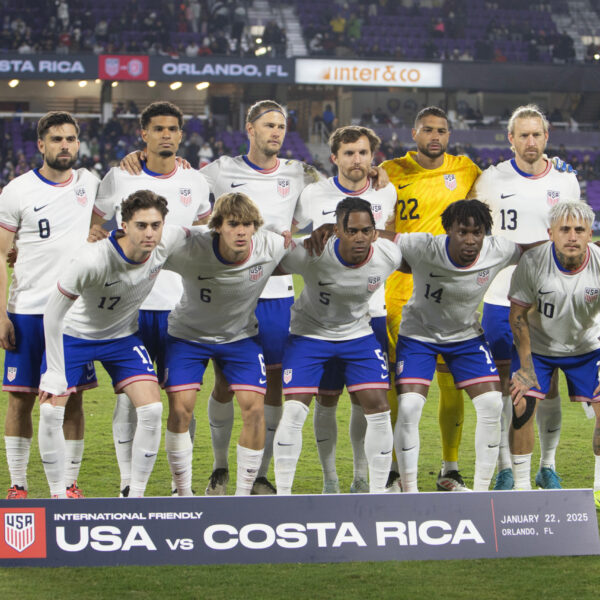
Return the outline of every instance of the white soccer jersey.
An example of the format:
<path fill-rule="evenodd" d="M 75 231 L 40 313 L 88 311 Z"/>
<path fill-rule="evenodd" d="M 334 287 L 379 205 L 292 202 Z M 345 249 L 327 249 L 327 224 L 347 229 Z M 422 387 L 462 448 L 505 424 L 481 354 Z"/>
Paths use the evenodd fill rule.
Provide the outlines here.
<path fill-rule="evenodd" d="M 83 246 L 77 255 L 63 271 L 58 280 L 59 290 L 66 296 L 76 300 L 64 319 L 64 333 L 81 339 L 118 339 L 135 333 L 138 329 L 138 310 L 151 290 L 170 253 L 184 245 L 186 237 L 190 235 L 189 230 L 178 226 L 165 226 L 160 243 L 144 263 L 134 263 L 125 256 L 117 241 L 118 230 L 113 231 L 107 239 Z"/>
<path fill-rule="evenodd" d="M 280 267 L 288 273 L 300 273 L 304 279 L 304 289 L 292 307 L 291 312 L 291 333 L 313 338 L 336 341 L 354 339 L 372 333 L 368 304 L 370 298 L 379 288 L 383 287 L 388 276 L 401 265 L 401 254 L 398 246 L 386 240 L 376 240 L 372 245 L 367 260 L 357 265 L 350 265 L 344 262 L 338 252 L 339 238 L 331 237 L 320 256 L 310 256 L 301 244 L 296 246 L 292 252 L 282 260 Z"/>
<path fill-rule="evenodd" d="M 558 262 L 554 250 L 554 244 L 548 243 L 532 249 L 524 254 L 516 268 L 511 281 L 509 296 L 511 301 L 522 306 L 531 308 L 527 315 L 529 326 L 532 352 L 548 356 L 567 356 L 584 354 L 600 348 L 600 327 L 597 322 L 600 311 L 600 249 L 594 245 L 588 245 L 588 253 L 583 265 L 576 272 L 564 271 Z"/>
<path fill-rule="evenodd" d="M 218 250 L 218 237 L 213 237 L 207 227 L 192 228 L 192 234 L 184 246 L 170 257 L 165 267 L 179 273 L 183 278 L 184 292 L 180 302 L 169 315 L 168 333 L 175 337 L 201 343 L 227 343 L 258 335 L 258 322 L 254 314 L 257 302 L 270 276 L 286 252 L 284 248 L 284 239 L 281 235 L 261 229 L 253 235 L 251 253 L 245 261 L 233 264 L 225 262 Z"/>
<path fill-rule="evenodd" d="M 492 234 L 504 237 L 517 243 L 531 243 L 548 238 L 549 214 L 551 207 L 560 201 L 576 201 L 580 199 L 580 190 L 575 174 L 559 173 L 548 161 L 545 171 L 537 176 L 529 177 L 519 170 L 514 159 L 512 159 L 486 169 L 476 181 L 469 195 L 486 203 L 491 209 L 493 220 Z M 513 267 L 501 272 L 495 279 L 484 298 L 485 302 L 498 305 L 510 306 L 507 298 Z"/>
<path fill-rule="evenodd" d="M 229 157 L 223 156 L 202 168 L 201 172 L 207 179 L 216 201 L 223 194 L 238 191 L 247 194 L 258 207 L 265 223 L 266 228 L 279 233 L 291 229 L 294 212 L 300 194 L 306 185 L 319 180 L 321 176 L 314 168 L 296 160 L 277 160 L 277 164 L 272 169 L 264 170 L 251 163 L 246 156 Z M 280 298 L 294 295 L 292 277 L 276 277 L 269 281 L 261 297 L 266 298 Z"/>
<path fill-rule="evenodd" d="M 190 227 L 195 221 L 203 219 L 210 214 L 210 190 L 204 177 L 196 170 L 177 167 L 171 172 L 163 175 L 150 172 L 143 162 L 143 173 L 134 176 L 117 167 L 112 168 L 103 179 L 98 190 L 94 211 L 106 220 L 116 218 L 118 227 L 121 225 L 121 202 L 134 192 L 143 189 L 148 189 L 166 198 L 169 211 L 165 219 L 166 224 Z M 180 276 L 170 271 L 161 271 L 155 285 L 141 307 L 145 310 L 172 310 L 181 297 L 183 287 Z"/>
<path fill-rule="evenodd" d="M 413 274 L 413 294 L 404 308 L 399 333 L 421 341 L 442 344 L 465 341 L 483 334 L 479 323 L 477 309 L 492 280 L 505 267 L 516 264 L 522 252 L 515 243 L 501 237 L 492 236 L 484 238 L 482 249 L 476 260 L 470 266 L 462 267 L 452 261 L 447 250 L 448 235 L 434 236 L 427 233 L 412 233 L 398 236 L 397 240 L 403 257 L 410 266 Z"/>
<path fill-rule="evenodd" d="M 61 184 L 55 184 L 42 177 L 37 169 L 17 177 L 4 188 L 0 197 L 0 226 L 15 233 L 15 243 L 18 250 L 17 260 L 13 271 L 8 302 L 8 311 L 21 314 L 43 314 L 45 306 L 65 263 L 87 239 L 92 211 L 99 183 L 99 179 L 85 169 L 73 170 L 71 179 Z"/>
<path fill-rule="evenodd" d="M 396 198 L 396 192 L 394 187 L 391 183 L 381 190 L 375 190 L 369 179 L 364 189 L 356 191 L 349 190 L 340 185 L 337 176 L 308 185 L 301 194 L 294 215 L 294 223 L 301 229 L 312 223 L 314 230 L 324 224 L 335 223 L 335 210 L 339 202 L 345 198 L 350 196 L 362 198 L 370 203 L 377 228 L 384 229 L 388 220 L 394 213 Z M 369 312 L 372 317 L 386 316 L 385 301 L 385 290 L 383 286 L 371 297 L 369 304 Z"/>

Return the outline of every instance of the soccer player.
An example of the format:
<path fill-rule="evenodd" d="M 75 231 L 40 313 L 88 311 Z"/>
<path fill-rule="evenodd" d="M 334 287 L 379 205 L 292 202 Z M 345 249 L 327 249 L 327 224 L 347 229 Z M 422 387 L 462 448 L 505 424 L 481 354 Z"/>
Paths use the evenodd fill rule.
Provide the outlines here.
<path fill-rule="evenodd" d="M 79 148 L 79 125 L 69 113 L 55 111 L 42 116 L 37 126 L 38 148 L 43 157 L 42 166 L 14 179 L 3 189 L 0 205 L 0 261 L 5 262 L 13 243 L 18 251 L 8 300 L 6 304 L 7 274 L 5 269 L 0 269 L 0 345 L 5 351 L 3 390 L 8 392 L 8 405 L 5 424 L 6 453 L 11 482 L 7 497 L 13 499 L 26 498 L 28 488 L 26 474 L 33 431 L 31 415 L 39 385 L 44 346 L 43 311 L 66 259 L 72 250 L 85 242 L 99 180 L 85 169 L 73 169 Z M 65 479 L 61 482 L 62 492 L 73 498 L 83 496 L 76 483 L 83 454 L 84 419 L 81 404 L 81 391 L 90 385 L 84 378 L 77 382 L 66 406 L 64 429 L 66 460 Z"/>
<path fill-rule="evenodd" d="M 141 136 L 146 145 L 146 160 L 141 163 L 142 172 L 134 175 L 117 167 L 112 168 L 101 182 L 95 204 L 92 225 L 100 225 L 113 218 L 121 221 L 120 209 L 122 200 L 138 189 L 149 189 L 167 199 L 169 211 L 165 221 L 169 225 L 191 226 L 205 223 L 210 213 L 210 191 L 206 180 L 198 171 L 184 168 L 176 163 L 176 153 L 182 140 L 183 114 L 179 108 L 170 102 L 154 102 L 145 108 L 140 115 Z M 152 360 L 156 362 L 159 381 L 164 381 L 164 358 L 168 315 L 180 299 L 183 290 L 180 275 L 170 271 L 162 271 L 158 276 L 156 284 L 142 305 L 139 315 L 139 334 Z M 120 489 L 123 496 L 127 495 L 131 474 L 131 454 L 136 425 L 136 410 L 125 393 L 119 393 L 117 399 L 113 419 L 113 438 L 121 476 Z M 193 440 L 195 420 L 191 420 L 191 434 Z"/>
<path fill-rule="evenodd" d="M 539 399 L 541 408 L 550 389 L 553 373 L 558 367 L 564 372 L 571 401 L 591 402 L 596 416 L 593 443 L 595 459 L 594 493 L 596 505 L 600 509 L 600 383 L 598 367 L 600 363 L 600 327 L 597 322 L 600 311 L 600 249 L 591 243 L 594 211 L 583 202 L 562 202 L 555 205 L 549 212 L 550 225 L 549 234 L 551 242 L 534 249 L 524 255 L 514 271 L 510 285 L 510 324 L 518 357 L 514 355 L 512 367 L 511 392 L 514 405 L 510 442 L 513 461 L 514 489 L 531 489 L 530 470 L 531 454 L 534 443 L 533 417 Z"/>
<path fill-rule="evenodd" d="M 450 134 L 449 122 L 444 111 L 437 107 L 432 106 L 422 109 L 417 115 L 411 133 L 418 150 L 408 152 L 405 156 L 383 162 L 381 166 L 387 173 L 397 192 L 397 202 L 395 218 L 395 229 L 397 233 L 423 232 L 435 235 L 444 233 L 440 216 L 449 204 L 466 197 L 475 180 L 482 171 L 466 156 L 454 156 L 446 153 Z M 453 379 L 446 366 L 440 360 L 437 370 L 438 384 L 440 388 L 439 419 L 442 443 L 442 468 L 437 479 L 437 486 L 439 490 L 461 491 L 466 488 L 458 469 L 458 448 L 460 443 L 464 413 L 464 405 L 461 392 L 456 390 Z M 392 274 L 385 287 L 390 364 L 394 364 L 396 357 L 396 344 L 403 308 L 411 296 L 413 287 L 412 276 L 405 273 L 397 272 Z M 388 396 L 392 412 L 392 423 L 396 421 L 396 397 L 393 391 Z M 390 475 L 389 485 L 398 485 L 398 474 L 395 468 Z"/>
<path fill-rule="evenodd" d="M 344 380 L 349 392 L 355 394 L 364 411 L 367 422 L 364 445 L 369 471 L 369 488 L 371 492 L 384 492 L 391 462 L 393 439 L 389 408 L 385 391 L 390 387 L 387 361 L 369 323 L 369 300 L 384 283 L 389 274 L 401 265 L 401 255 L 397 246 L 386 240 L 377 240 L 376 224 L 370 203 L 360 198 L 348 197 L 337 205 L 334 233 L 319 256 L 311 256 L 303 246 L 297 246 L 280 264 L 282 271 L 302 274 L 306 286 L 292 308 L 291 335 L 285 349 L 283 361 L 283 384 L 286 397 L 282 418 L 276 432 L 274 443 L 275 472 L 278 495 L 290 494 L 302 444 L 302 428 L 308 414 L 312 396 L 318 393 L 325 366 L 330 359 L 335 359 L 344 371 Z"/>
<path fill-rule="evenodd" d="M 476 182 L 470 195 L 490 205 L 494 223 L 492 233 L 520 243 L 547 239 L 549 223 L 549 210 L 558 202 L 580 200 L 579 184 L 574 173 L 559 173 L 543 153 L 548 139 L 548 121 L 536 105 L 526 105 L 514 110 L 508 122 L 508 138 L 515 157 L 486 169 Z M 509 307 L 508 294 L 510 278 L 515 267 L 509 267 L 498 275 L 485 295 L 482 324 L 501 378 L 503 398 L 503 430 L 495 489 L 513 489 L 513 479 L 510 451 L 508 445 L 509 427 L 513 412 L 509 389 L 512 336 L 508 321 Z M 536 484 L 545 489 L 560 488 L 560 483 L 555 471 L 555 455 L 560 435 L 561 421 L 560 397 L 556 378 L 546 398 L 540 406 L 536 416 L 541 448 L 540 468 L 536 476 Z M 521 433 L 517 431 L 513 434 L 518 437 Z"/>
<path fill-rule="evenodd" d="M 338 169 L 338 175 L 306 186 L 301 195 L 294 214 L 294 223 L 300 230 L 311 224 L 315 229 L 325 223 L 335 223 L 336 205 L 346 197 L 359 197 L 369 202 L 377 226 L 383 229 L 394 214 L 396 196 L 394 187 L 390 184 L 381 189 L 375 189 L 368 174 L 375 154 L 381 142 L 378 136 L 369 128 L 357 126 L 347 126 L 336 129 L 329 138 L 331 159 Z M 337 435 L 336 413 L 337 403 L 344 384 L 343 372 L 337 363 L 333 362 L 327 365 L 316 400 L 314 416 L 314 431 L 323 472 L 323 493 L 336 493 L 340 491 L 335 462 Z M 354 393 L 351 397 L 350 437 L 354 460 L 354 474 L 350 492 L 368 492 L 367 460 L 364 451 L 364 441 L 366 426 L 363 410 Z M 369 310 L 372 328 L 385 356 L 387 357 L 387 340 L 384 289 L 382 285 L 372 296 L 369 302 Z"/>
<path fill-rule="evenodd" d="M 137 410 L 137 426 L 132 446 L 132 464 L 129 497 L 142 497 L 160 445 L 162 406 L 159 387 L 151 360 L 141 339 L 136 334 L 138 327 L 138 309 L 154 284 L 170 253 L 183 244 L 190 231 L 179 226 L 162 230 L 167 211 L 167 200 L 148 190 L 141 190 L 130 195 L 121 205 L 122 230 L 116 230 L 105 240 L 81 248 L 70 264 L 63 269 L 47 304 L 44 316 L 47 368 L 41 379 L 39 438 L 40 453 L 53 498 L 65 498 L 64 479 L 65 456 L 62 429 L 66 396 L 89 372 L 94 360 L 100 361 L 109 373 L 116 393 L 124 390 Z"/>
<path fill-rule="evenodd" d="M 257 206 L 242 192 L 231 192 L 218 198 L 207 230 L 194 231 L 184 249 L 171 257 L 166 266 L 182 274 L 184 290 L 182 300 L 169 315 L 165 386 L 169 399 L 169 413 L 165 443 L 173 477 L 180 496 L 192 496 L 192 445 L 188 433 L 189 422 L 208 360 L 212 358 L 229 382 L 229 390 L 235 394 L 241 409 L 243 424 L 237 448 L 237 480 L 236 495 L 250 495 L 262 459 L 265 436 L 263 404 L 267 375 L 263 351 L 258 335 L 258 322 L 254 313 L 258 299 L 286 250 L 284 237 L 261 228 L 263 222 Z"/>
<path fill-rule="evenodd" d="M 473 489 L 481 491 L 488 489 L 495 468 L 498 452 L 502 403 L 498 373 L 478 319 L 477 309 L 486 291 L 496 274 L 507 265 L 516 264 L 523 248 L 503 237 L 485 237 L 492 227 L 490 209 L 479 200 L 460 200 L 447 207 L 442 214 L 442 223 L 447 235 L 419 233 L 400 236 L 398 241 L 403 257 L 403 270 L 412 272 L 414 285 L 411 298 L 404 308 L 397 346 L 396 381 L 399 408 L 395 431 L 395 445 L 404 492 L 416 492 L 419 449 L 419 421 L 434 371 L 437 356 L 441 355 L 448 366 L 458 389 L 465 389 L 474 404 L 477 416 L 475 439 L 476 462 Z"/>

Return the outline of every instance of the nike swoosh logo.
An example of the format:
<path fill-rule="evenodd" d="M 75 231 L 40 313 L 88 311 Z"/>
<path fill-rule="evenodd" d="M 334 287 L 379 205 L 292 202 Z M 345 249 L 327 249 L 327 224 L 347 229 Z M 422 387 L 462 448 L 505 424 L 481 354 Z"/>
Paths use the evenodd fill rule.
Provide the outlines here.
<path fill-rule="evenodd" d="M 80 464 L 81 462 L 81 460 L 77 461 L 71 460 L 71 464 Z"/>
<path fill-rule="evenodd" d="M 337 211 L 333 210 L 331 211 L 322 211 L 322 215 L 334 214 Z"/>
<path fill-rule="evenodd" d="M 91 373 L 91 374 L 86 375 L 86 379 L 87 381 L 91 381 L 95 377 L 95 373 Z"/>
<path fill-rule="evenodd" d="M 147 457 L 147 458 L 156 456 L 157 453 L 145 453 L 145 457 Z"/>
<path fill-rule="evenodd" d="M 495 448 L 499 447 L 499 443 L 495 444 L 488 444 L 488 448 L 492 449 Z"/>
<path fill-rule="evenodd" d="M 123 440 L 118 440 L 118 443 L 121 444 L 129 443 L 133 441 L 133 438 L 128 440 L 122 441 Z"/>
<path fill-rule="evenodd" d="M 561 428 L 560 426 L 554 429 L 548 429 L 547 431 L 548 433 L 552 433 L 560 430 Z"/>
<path fill-rule="evenodd" d="M 444 277 L 444 275 L 434 274 L 430 272 L 429 275 L 432 278 Z"/>
<path fill-rule="evenodd" d="M 54 464 L 58 461 L 46 461 L 42 460 L 42 463 L 45 464 Z"/>
<path fill-rule="evenodd" d="M 44 205 L 43 205 L 39 207 L 34 207 L 34 212 L 37 212 L 41 210 L 47 206 L 48 204 Z"/>
<path fill-rule="evenodd" d="M 204 277 L 198 276 L 198 280 L 205 280 L 212 279 L 212 277 Z"/>
<path fill-rule="evenodd" d="M 217 424 L 209 423 L 209 426 L 212 428 L 221 428 L 225 426 L 222 424 Z"/>
<path fill-rule="evenodd" d="M 104 286 L 107 287 L 114 285 L 118 283 L 119 283 L 120 280 L 118 280 L 113 282 L 107 283 L 105 283 Z"/>
<path fill-rule="evenodd" d="M 332 285 L 335 283 L 333 282 L 323 282 L 319 281 L 318 284 L 320 286 L 327 286 Z"/>
<path fill-rule="evenodd" d="M 276 431 L 276 428 L 272 428 L 268 427 L 265 429 L 268 431 L 274 431 L 272 432 Z"/>
<path fill-rule="evenodd" d="M 389 377 L 389 375 L 387 374 L 382 374 L 380 375 L 381 379 L 388 379 Z"/>
<path fill-rule="evenodd" d="M 463 425 L 463 421 L 455 423 L 455 426 L 458 427 L 462 426 Z"/>
<path fill-rule="evenodd" d="M 410 182 L 409 184 L 402 185 L 398 185 L 398 189 L 402 189 L 409 186 L 410 184 L 411 186 Z"/>
<path fill-rule="evenodd" d="M 291 446 L 294 444 L 292 443 L 284 443 L 278 442 L 278 446 Z"/>
<path fill-rule="evenodd" d="M 247 184 L 245 183 L 231 183 L 231 188 L 236 188 L 242 186 Z"/>
<path fill-rule="evenodd" d="M 542 291 L 540 288 L 538 291 L 538 294 L 543 295 L 550 294 L 548 293 L 553 293 L 553 291 Z"/>
<path fill-rule="evenodd" d="M 266 379 L 259 379 L 259 384 L 266 384 Z"/>
<path fill-rule="evenodd" d="M 517 195 L 513 193 L 514 194 L 501 194 L 501 199 L 504 199 Z"/>
<path fill-rule="evenodd" d="M 402 447 L 402 451 L 407 452 L 405 451 L 409 451 L 415 448 L 417 446 L 412 446 L 414 447 L 406 448 Z"/>
<path fill-rule="evenodd" d="M 321 439 L 317 439 L 317 441 L 316 439 L 317 443 L 321 443 L 328 440 L 330 438 L 325 438 Z"/>
<path fill-rule="evenodd" d="M 392 449 L 391 449 L 387 451 L 381 451 L 380 455 L 386 455 L 391 453 L 392 451 Z"/>
<path fill-rule="evenodd" d="M 523 464 L 527 462 L 526 460 L 521 460 L 523 461 L 514 461 L 513 465 L 518 465 Z"/>

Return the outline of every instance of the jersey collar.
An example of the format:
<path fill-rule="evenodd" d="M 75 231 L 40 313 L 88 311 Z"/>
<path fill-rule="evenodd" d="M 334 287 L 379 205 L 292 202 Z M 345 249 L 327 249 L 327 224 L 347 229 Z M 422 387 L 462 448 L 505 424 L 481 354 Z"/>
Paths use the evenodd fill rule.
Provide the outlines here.
<path fill-rule="evenodd" d="M 516 161 L 514 158 L 510 160 L 510 163 L 513 168 L 518 174 L 531 180 L 539 179 L 543 177 L 549 173 L 552 169 L 552 165 L 550 161 L 546 160 L 546 167 L 541 173 L 537 175 L 533 175 L 525 172 L 520 169 L 517 165 Z"/>
<path fill-rule="evenodd" d="M 171 172 L 164 174 L 152 171 L 148 169 L 146 161 L 141 161 L 142 170 L 146 174 L 156 178 L 160 178 L 164 179 L 172 177 L 176 172 L 178 167 L 176 163 L 174 168 Z"/>
<path fill-rule="evenodd" d="M 123 251 L 121 247 L 118 243 L 116 235 L 124 231 L 120 229 L 116 229 L 111 232 L 108 239 L 113 246 L 117 252 L 126 263 L 134 265 L 138 265 L 143 264 L 149 259 L 150 255 L 143 261 L 139 262 L 134 261 L 128 258 Z"/>
<path fill-rule="evenodd" d="M 470 268 L 476 264 L 480 256 L 479 252 L 474 261 L 468 265 L 464 266 L 454 262 L 450 255 L 449 250 L 449 238 L 450 237 L 446 236 L 445 245 L 446 254 L 451 264 L 458 269 L 462 270 L 466 270 Z"/>
<path fill-rule="evenodd" d="M 63 187 L 67 186 L 72 182 L 74 177 L 73 173 L 72 171 L 69 179 L 64 182 L 60 183 L 54 182 L 44 177 L 40 172 L 38 167 L 38 169 L 34 169 L 34 173 L 39 179 L 45 183 L 54 187 Z"/>
<path fill-rule="evenodd" d="M 275 166 L 269 169 L 263 169 L 259 166 L 253 163 L 248 159 L 247 155 L 242 155 L 242 158 L 247 165 L 254 170 L 262 174 L 270 174 L 276 171 L 280 167 L 280 162 L 279 158 L 277 158 Z"/>
<path fill-rule="evenodd" d="M 219 236 L 217 235 L 213 237 L 212 245 L 214 253 L 217 259 L 222 263 L 229 266 L 236 265 L 241 265 L 248 261 L 252 255 L 253 249 L 253 238 L 251 241 L 250 250 L 246 258 L 238 262 L 232 262 L 228 261 L 220 254 L 219 249 Z"/>
<path fill-rule="evenodd" d="M 367 177 L 367 183 L 362 189 L 355 191 L 348 189 L 341 185 L 339 182 L 338 176 L 337 175 L 333 177 L 333 182 L 336 187 L 343 193 L 348 196 L 359 196 L 364 193 L 368 190 L 371 184 L 370 180 Z"/>
<path fill-rule="evenodd" d="M 356 264 L 349 263 L 344 260 L 340 254 L 339 249 L 340 240 L 338 237 L 334 242 L 334 251 L 336 256 L 342 265 L 346 267 L 355 269 L 360 267 L 369 262 L 374 252 L 373 245 L 371 244 L 368 254 L 364 261 L 360 263 Z"/>
<path fill-rule="evenodd" d="M 563 267 L 556 256 L 555 245 L 553 241 L 552 246 L 552 255 L 555 263 L 558 269 L 563 273 L 567 275 L 574 275 L 579 273 L 586 268 L 590 258 L 590 251 L 588 246 L 586 249 L 586 256 L 582 264 L 578 269 L 574 270 L 568 270 Z"/>

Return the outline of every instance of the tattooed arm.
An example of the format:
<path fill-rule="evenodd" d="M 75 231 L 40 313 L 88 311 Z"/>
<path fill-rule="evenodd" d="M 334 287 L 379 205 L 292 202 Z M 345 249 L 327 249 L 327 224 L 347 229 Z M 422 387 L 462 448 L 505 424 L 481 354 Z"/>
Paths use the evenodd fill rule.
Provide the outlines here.
<path fill-rule="evenodd" d="M 526 394 L 528 390 L 534 387 L 539 387 L 532 360 L 531 352 L 530 333 L 527 315 L 530 308 L 511 302 L 509 321 L 513 335 L 514 343 L 518 353 L 521 365 L 520 369 L 513 375 L 511 382 L 511 394 L 514 404 L 517 405 Z"/>

